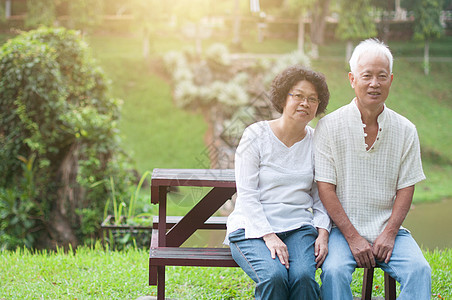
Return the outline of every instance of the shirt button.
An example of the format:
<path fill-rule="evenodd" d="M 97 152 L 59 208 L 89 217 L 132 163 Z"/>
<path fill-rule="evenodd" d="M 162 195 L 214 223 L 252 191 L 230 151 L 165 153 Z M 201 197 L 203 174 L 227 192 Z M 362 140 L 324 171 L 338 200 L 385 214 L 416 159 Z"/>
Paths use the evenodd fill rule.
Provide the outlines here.
<path fill-rule="evenodd" d="M 382 128 L 379 128 L 379 131 L 382 131 Z"/>

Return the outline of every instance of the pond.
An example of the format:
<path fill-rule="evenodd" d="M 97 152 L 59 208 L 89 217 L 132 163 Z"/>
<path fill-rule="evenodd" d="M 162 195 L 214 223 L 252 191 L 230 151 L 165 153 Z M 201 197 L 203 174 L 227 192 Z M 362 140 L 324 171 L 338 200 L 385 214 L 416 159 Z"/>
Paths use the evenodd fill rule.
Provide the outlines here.
<path fill-rule="evenodd" d="M 434 250 L 436 248 L 441 249 L 448 248 L 452 248 L 452 199 L 447 199 L 436 203 L 426 203 L 413 205 L 403 225 L 405 227 L 410 230 L 413 236 L 421 247 L 424 249 Z"/>
<path fill-rule="evenodd" d="M 446 199 L 440 202 L 419 204 L 413 205 L 403 225 L 405 227 L 410 230 L 413 236 L 422 248 L 432 250 L 437 249 L 452 248 L 452 199 Z M 225 231 L 221 230 L 199 230 L 182 246 L 187 247 L 191 246 L 196 247 L 202 246 L 215 247 L 221 247 L 225 236 Z"/>

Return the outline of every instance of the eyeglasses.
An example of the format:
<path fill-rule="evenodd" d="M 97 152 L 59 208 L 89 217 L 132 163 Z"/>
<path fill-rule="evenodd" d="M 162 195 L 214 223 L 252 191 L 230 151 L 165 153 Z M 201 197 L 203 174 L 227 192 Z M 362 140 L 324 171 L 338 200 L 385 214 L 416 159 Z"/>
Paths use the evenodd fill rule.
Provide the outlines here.
<path fill-rule="evenodd" d="M 302 102 L 306 101 L 310 104 L 317 104 L 321 102 L 321 100 L 312 96 L 307 97 L 301 94 L 295 94 L 289 93 L 287 94 L 291 96 L 297 101 Z"/>

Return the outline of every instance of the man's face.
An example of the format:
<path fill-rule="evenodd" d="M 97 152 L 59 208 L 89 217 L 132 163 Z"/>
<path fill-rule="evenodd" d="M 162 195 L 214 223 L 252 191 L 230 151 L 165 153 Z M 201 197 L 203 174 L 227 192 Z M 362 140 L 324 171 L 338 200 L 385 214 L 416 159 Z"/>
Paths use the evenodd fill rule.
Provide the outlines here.
<path fill-rule="evenodd" d="M 389 62 L 386 57 L 382 56 L 368 55 L 362 55 L 358 61 L 357 67 L 354 73 L 349 72 L 349 77 L 352 88 L 354 88 L 356 96 L 360 105 L 367 108 L 373 108 L 382 107 L 388 96 L 391 84 L 394 76 L 390 73 Z"/>

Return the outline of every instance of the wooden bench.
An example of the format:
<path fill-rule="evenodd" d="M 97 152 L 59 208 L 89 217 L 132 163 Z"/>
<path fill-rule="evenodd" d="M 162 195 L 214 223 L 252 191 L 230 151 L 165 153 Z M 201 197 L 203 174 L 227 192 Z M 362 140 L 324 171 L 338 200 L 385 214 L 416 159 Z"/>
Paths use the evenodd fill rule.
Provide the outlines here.
<path fill-rule="evenodd" d="M 159 216 L 154 216 L 150 249 L 149 268 L 149 285 L 157 285 L 157 299 L 163 300 L 165 296 L 165 266 L 189 266 L 212 267 L 238 267 L 231 255 L 229 248 L 190 248 L 180 247 L 197 229 L 207 229 L 222 230 L 226 229 L 226 217 L 211 216 L 236 192 L 234 170 L 186 169 L 154 169 L 151 180 L 151 202 L 159 205 Z M 214 187 L 211 191 L 205 196 L 184 216 L 167 216 L 166 212 L 167 200 L 167 194 L 171 186 Z M 364 269 L 362 293 L 362 299 L 371 300 L 374 269 Z M 396 287 L 395 280 L 385 273 L 385 299 L 396 300 Z"/>

